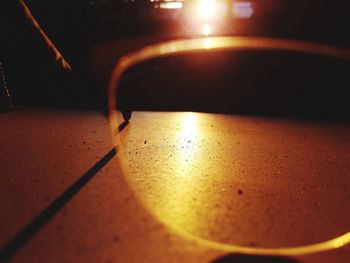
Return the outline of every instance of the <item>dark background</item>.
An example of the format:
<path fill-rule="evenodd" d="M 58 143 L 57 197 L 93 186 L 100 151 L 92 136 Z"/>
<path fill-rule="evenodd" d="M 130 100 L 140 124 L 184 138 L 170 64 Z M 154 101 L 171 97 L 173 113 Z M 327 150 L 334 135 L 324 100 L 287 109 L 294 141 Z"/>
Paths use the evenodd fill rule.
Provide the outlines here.
<path fill-rule="evenodd" d="M 108 76 L 118 57 L 108 58 L 112 50 L 120 55 L 143 45 L 161 40 L 192 37 L 185 29 L 179 13 L 165 11 L 155 10 L 152 4 L 147 1 L 86 0 L 72 1 L 65 0 L 57 1 L 29 0 L 25 1 L 40 25 L 73 68 L 73 72 L 67 73 L 54 63 L 48 52 L 42 52 L 43 48 L 38 45 L 31 33 L 18 31 L 26 22 L 14 1 L 5 0 L 1 5 L 1 22 L 4 27 L 0 49 L 0 56 L 4 64 L 8 84 L 17 105 L 29 105 L 51 107 L 95 109 L 104 109 L 106 105 L 106 95 Z M 320 1 L 262 0 L 254 1 L 255 13 L 251 19 L 235 19 L 229 16 L 223 18 L 225 26 L 220 34 L 227 35 L 254 36 L 262 36 L 304 40 L 346 47 L 350 47 L 350 37 L 348 32 L 350 4 L 346 1 Z M 103 74 L 95 73 L 103 67 Z M 99 48 L 111 44 L 110 48 Z"/>

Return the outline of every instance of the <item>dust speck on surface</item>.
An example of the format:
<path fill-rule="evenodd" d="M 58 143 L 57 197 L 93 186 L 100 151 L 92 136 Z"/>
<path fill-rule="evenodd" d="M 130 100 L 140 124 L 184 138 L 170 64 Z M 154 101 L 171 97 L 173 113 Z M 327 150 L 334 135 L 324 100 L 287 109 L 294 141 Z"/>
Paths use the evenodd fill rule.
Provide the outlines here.
<path fill-rule="evenodd" d="M 147 140 L 146 141 L 145 139 L 144 144 L 147 144 Z"/>

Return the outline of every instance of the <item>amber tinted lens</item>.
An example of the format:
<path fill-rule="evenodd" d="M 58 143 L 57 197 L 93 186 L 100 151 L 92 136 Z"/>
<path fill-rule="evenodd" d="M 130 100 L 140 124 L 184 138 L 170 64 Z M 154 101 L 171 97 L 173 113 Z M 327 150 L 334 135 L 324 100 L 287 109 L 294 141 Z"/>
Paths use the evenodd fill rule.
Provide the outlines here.
<path fill-rule="evenodd" d="M 349 226 L 348 192 L 350 181 L 347 175 L 350 170 L 350 125 L 341 116 L 346 117 L 348 109 L 344 98 L 347 94 L 349 65 L 347 60 L 297 52 L 243 52 L 188 54 L 138 64 L 127 70 L 120 80 L 118 91 L 110 96 L 117 96 L 119 109 L 136 109 L 126 130 L 118 134 L 119 159 L 126 179 L 141 201 L 157 219 L 180 234 L 215 247 L 245 252 L 270 253 L 309 253 L 344 245 L 348 239 Z M 112 108 L 111 115 L 112 123 L 116 121 L 116 111 Z M 111 131 L 117 135 L 115 124 Z M 332 118 L 338 119 L 336 123 L 332 122 Z"/>

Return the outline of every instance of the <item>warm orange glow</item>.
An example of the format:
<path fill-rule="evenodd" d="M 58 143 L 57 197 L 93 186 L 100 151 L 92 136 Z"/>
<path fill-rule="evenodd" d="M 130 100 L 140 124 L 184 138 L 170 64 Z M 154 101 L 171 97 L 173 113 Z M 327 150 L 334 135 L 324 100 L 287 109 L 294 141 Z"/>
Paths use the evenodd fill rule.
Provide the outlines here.
<path fill-rule="evenodd" d="M 235 231 L 235 227 L 244 225 L 245 213 L 236 213 L 242 209 L 239 205 L 240 195 L 234 195 L 228 183 L 238 180 L 239 171 L 243 168 L 237 163 L 232 165 L 232 157 L 241 155 L 239 150 L 235 152 L 236 147 L 232 137 L 227 136 L 227 127 L 221 126 L 222 120 L 213 117 L 209 114 L 185 112 L 175 113 L 161 113 L 137 112 L 127 132 L 122 134 L 122 145 L 119 149 L 118 156 L 124 176 L 137 197 L 148 211 L 160 222 L 176 233 L 201 245 L 221 250 L 252 254 L 265 254 L 298 255 L 318 252 L 342 247 L 350 241 L 350 233 L 331 240 L 310 245 L 304 245 L 293 247 L 259 248 L 239 246 L 223 241 L 217 231 L 223 229 L 233 236 L 238 235 Z M 264 222 L 260 209 L 267 199 L 255 199 L 256 217 L 257 222 Z M 240 134 L 234 132 L 235 138 L 240 140 L 250 138 L 245 136 L 244 132 Z M 229 210 L 225 210 L 228 204 L 236 204 Z M 219 219 L 220 225 L 212 223 Z M 234 121 L 234 126 L 239 127 L 238 122 Z M 147 145 L 143 142 L 147 134 Z M 231 176 L 227 179 L 228 169 Z M 152 125 L 147 125 L 151 119 Z M 266 133 L 262 132 L 262 139 Z M 260 141 L 259 137 L 253 140 Z M 224 220 L 231 217 L 233 220 Z M 272 126 L 266 126 L 268 130 Z M 244 224 L 236 224 L 240 221 Z M 232 116 L 227 118 L 236 119 Z M 220 147 L 220 151 L 216 150 Z"/>
<path fill-rule="evenodd" d="M 203 35 L 208 36 L 211 34 L 212 30 L 211 31 L 211 26 L 209 24 L 205 24 L 204 26 L 203 24 L 202 31 Z"/>

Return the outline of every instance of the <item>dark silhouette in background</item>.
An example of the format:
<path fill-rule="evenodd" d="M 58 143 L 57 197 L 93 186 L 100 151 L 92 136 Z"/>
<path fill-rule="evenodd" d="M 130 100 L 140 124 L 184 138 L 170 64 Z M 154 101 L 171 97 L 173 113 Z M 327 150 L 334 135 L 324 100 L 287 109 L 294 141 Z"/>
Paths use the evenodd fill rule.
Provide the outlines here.
<path fill-rule="evenodd" d="M 55 106 L 76 107 L 92 105 L 92 90 L 89 79 L 86 42 L 83 36 L 84 32 L 74 21 L 84 22 L 79 10 L 83 10 L 76 4 L 80 1 L 72 1 L 68 5 L 67 1 L 28 1 L 41 19 L 36 19 L 29 5 L 22 0 L 5 0 L 0 2 L 0 19 L 1 29 L 0 57 L 7 70 L 8 87 L 12 90 L 15 105 Z M 51 40 L 54 39 L 58 46 Z M 62 49 L 67 56 L 63 55 Z M 85 94 L 81 94 L 83 89 Z"/>
<path fill-rule="evenodd" d="M 126 2 L 117 0 L 100 1 L 78 0 L 1 0 L 0 5 L 0 22 L 1 28 L 0 59 L 6 70 L 8 86 L 13 96 L 15 106 L 26 105 L 73 108 L 102 108 L 106 103 L 108 77 L 98 76 L 92 81 L 91 65 L 96 63 L 95 68 L 103 68 L 103 65 L 114 65 L 118 58 L 110 55 L 112 51 L 121 49 L 120 54 L 122 56 L 121 39 L 135 37 L 154 39 L 159 35 L 166 36 L 169 40 L 174 38 L 172 29 L 179 27 L 180 20 L 173 19 L 171 15 L 155 18 L 157 14 L 152 7 L 149 1 L 143 0 L 130 1 Z M 252 0 L 256 8 L 254 16 L 249 20 L 230 19 L 225 22 L 225 28 L 229 30 L 226 34 L 263 36 L 298 39 L 331 44 L 346 47 L 350 47 L 350 38 L 348 32 L 349 17 L 348 12 L 350 6 L 349 1 L 321 1 L 313 0 L 307 1 L 277 0 Z M 104 49 L 95 57 L 104 57 L 99 61 L 90 61 L 90 51 L 92 47 L 105 44 L 115 39 L 115 45 L 111 45 L 110 50 Z M 101 85 L 96 86 L 95 81 Z"/>

